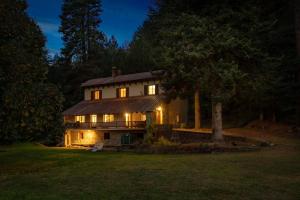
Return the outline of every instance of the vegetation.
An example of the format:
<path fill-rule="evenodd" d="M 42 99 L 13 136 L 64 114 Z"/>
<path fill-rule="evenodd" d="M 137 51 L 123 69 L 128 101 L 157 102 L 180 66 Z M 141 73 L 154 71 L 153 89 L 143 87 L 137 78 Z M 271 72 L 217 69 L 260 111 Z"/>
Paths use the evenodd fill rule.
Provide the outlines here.
<path fill-rule="evenodd" d="M 218 120 L 212 119 L 216 139 L 221 139 L 222 122 L 221 115 L 223 102 L 225 116 L 237 121 L 244 118 L 244 123 L 255 118 L 278 120 L 297 123 L 296 116 L 297 103 L 293 100 L 300 99 L 296 94 L 292 95 L 289 91 L 299 90 L 299 83 L 297 76 L 298 68 L 295 62 L 296 58 L 294 18 L 294 11 L 292 1 L 288 2 L 281 0 L 263 2 L 255 0 L 236 3 L 236 0 L 220 1 L 186 1 L 178 0 L 174 1 L 163 0 L 157 1 L 156 6 L 149 13 L 149 18 L 138 31 L 132 44 L 139 43 L 147 44 L 149 54 L 154 59 L 145 64 L 153 63 L 157 66 L 164 67 L 168 73 L 164 86 L 169 93 L 168 97 L 186 96 L 190 97 L 195 93 L 195 122 L 196 128 L 200 117 L 197 113 L 199 109 L 197 105 L 200 90 L 204 100 L 211 102 L 203 109 L 205 113 L 212 108 L 210 104 L 214 105 L 210 115 Z"/>
<path fill-rule="evenodd" d="M 245 1 L 225 0 L 157 0 L 149 12 L 149 17 L 136 32 L 131 43 L 120 47 L 114 37 L 108 38 L 101 30 L 101 0 L 63 0 L 60 31 L 63 36 L 64 45 L 60 54 L 49 61 L 45 47 L 45 39 L 37 25 L 26 13 L 27 4 L 25 0 L 2 0 L 0 4 L 0 35 L 0 142 L 27 141 L 45 141 L 49 143 L 58 143 L 63 133 L 61 111 L 83 99 L 80 83 L 92 78 L 110 76 L 112 67 L 116 66 L 125 73 L 131 73 L 164 68 L 169 76 L 165 78 L 164 86 L 170 99 L 180 96 L 190 98 L 194 95 L 195 114 L 189 114 L 190 121 L 194 120 L 196 128 L 200 127 L 200 120 L 211 118 L 212 126 L 217 140 L 222 140 L 222 112 L 227 123 L 237 126 L 258 118 L 291 123 L 300 125 L 299 90 L 300 86 L 299 49 L 299 5 L 298 1 L 274 0 L 251 0 Z M 202 110 L 202 116 L 198 113 Z M 64 96 L 65 100 L 62 106 Z"/>
<path fill-rule="evenodd" d="M 55 144 L 61 140 L 62 134 L 62 118 L 61 114 L 63 97 L 55 85 L 51 84 L 47 79 L 48 66 L 47 59 L 47 53 L 45 50 L 45 39 L 40 29 L 32 19 L 26 13 L 27 4 L 23 1 L 13 0 L 4 0 L 0 2 L 0 16 L 1 20 L 0 31 L 0 122 L 0 143 L 18 141 L 42 141 L 49 144 Z"/>
<path fill-rule="evenodd" d="M 108 152 L 93 153 L 83 150 L 68 150 L 42 147 L 26 144 L 0 148 L 0 199 L 113 199 L 157 199 L 243 199 L 278 199 L 295 200 L 300 198 L 300 182 L 299 177 L 300 159 L 299 155 L 300 151 L 299 140 L 293 139 L 283 139 L 276 141 L 281 145 L 258 152 L 222 154 L 210 154 L 160 155 Z"/>

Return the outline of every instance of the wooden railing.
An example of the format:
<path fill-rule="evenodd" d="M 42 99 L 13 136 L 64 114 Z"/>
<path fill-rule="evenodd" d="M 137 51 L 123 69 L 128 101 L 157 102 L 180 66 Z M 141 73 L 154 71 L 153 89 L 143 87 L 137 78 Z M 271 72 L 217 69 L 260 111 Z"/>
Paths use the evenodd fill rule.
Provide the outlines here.
<path fill-rule="evenodd" d="M 66 128 L 82 128 L 87 129 L 87 128 L 91 129 L 96 128 L 145 128 L 146 126 L 146 122 L 144 121 L 115 121 L 111 122 L 86 122 L 82 123 L 76 122 L 66 122 L 65 125 Z"/>

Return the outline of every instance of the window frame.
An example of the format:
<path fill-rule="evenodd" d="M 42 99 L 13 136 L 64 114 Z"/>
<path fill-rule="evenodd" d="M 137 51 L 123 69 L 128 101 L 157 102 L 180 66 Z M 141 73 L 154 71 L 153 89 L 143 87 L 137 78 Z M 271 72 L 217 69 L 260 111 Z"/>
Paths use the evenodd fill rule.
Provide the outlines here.
<path fill-rule="evenodd" d="M 91 114 L 90 117 L 90 122 L 93 123 L 97 123 L 97 114 Z"/>
<path fill-rule="evenodd" d="M 127 88 L 125 87 L 121 88 L 119 88 L 119 97 L 122 98 L 126 98 L 127 96 Z"/>
<path fill-rule="evenodd" d="M 156 95 L 156 89 L 157 85 L 155 84 L 151 85 L 148 85 L 147 91 L 148 89 L 147 94 L 150 95 Z"/>
<path fill-rule="evenodd" d="M 91 100 L 101 100 L 102 98 L 102 90 L 95 90 L 91 91 Z"/>
<path fill-rule="evenodd" d="M 105 139 L 103 140 L 110 140 L 110 132 L 104 132 L 103 138 Z"/>
<path fill-rule="evenodd" d="M 110 123 L 110 122 L 114 122 L 115 121 L 114 117 L 115 119 L 114 114 L 103 114 L 103 122 Z"/>
<path fill-rule="evenodd" d="M 85 115 L 76 115 L 75 118 L 75 122 L 84 123 L 85 123 Z"/>

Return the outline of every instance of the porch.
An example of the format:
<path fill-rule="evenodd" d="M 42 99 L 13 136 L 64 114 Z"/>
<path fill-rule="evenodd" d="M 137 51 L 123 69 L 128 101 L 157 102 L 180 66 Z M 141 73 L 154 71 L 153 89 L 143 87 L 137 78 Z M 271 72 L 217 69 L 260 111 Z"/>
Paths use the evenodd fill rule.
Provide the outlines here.
<path fill-rule="evenodd" d="M 146 125 L 146 121 L 114 121 L 112 122 L 67 122 L 65 123 L 65 127 L 68 129 L 127 129 L 131 128 L 140 129 L 145 129 Z"/>

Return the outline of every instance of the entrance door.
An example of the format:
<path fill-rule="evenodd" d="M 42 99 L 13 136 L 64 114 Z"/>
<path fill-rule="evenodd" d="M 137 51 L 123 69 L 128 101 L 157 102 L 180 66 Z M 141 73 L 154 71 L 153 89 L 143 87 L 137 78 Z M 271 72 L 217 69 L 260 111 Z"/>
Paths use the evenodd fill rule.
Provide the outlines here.
<path fill-rule="evenodd" d="M 131 126 L 131 114 L 127 113 L 125 113 L 125 118 L 126 126 L 129 127 Z"/>
<path fill-rule="evenodd" d="M 71 144 L 71 136 L 68 132 L 65 136 L 65 146 L 70 146 Z"/>

